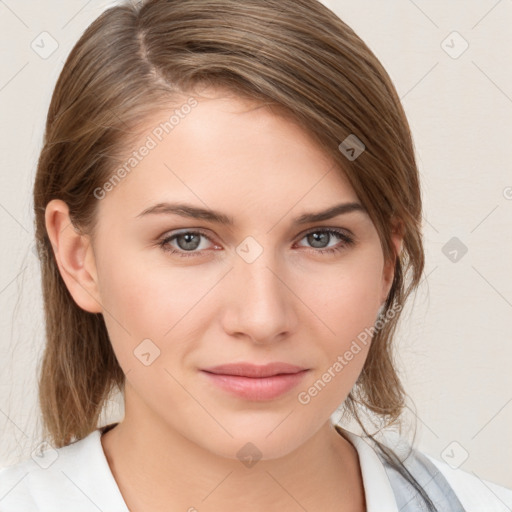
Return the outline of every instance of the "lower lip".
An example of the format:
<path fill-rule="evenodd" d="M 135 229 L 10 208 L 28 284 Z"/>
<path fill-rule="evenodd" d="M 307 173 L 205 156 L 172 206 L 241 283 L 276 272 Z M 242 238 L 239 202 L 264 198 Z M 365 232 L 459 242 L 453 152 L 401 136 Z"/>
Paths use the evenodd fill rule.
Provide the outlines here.
<path fill-rule="evenodd" d="M 297 373 L 276 375 L 264 378 L 254 378 L 211 373 L 202 371 L 211 381 L 222 389 L 236 396 L 249 400 L 259 401 L 270 400 L 278 397 L 289 391 L 299 384 L 308 370 L 304 370 Z"/>

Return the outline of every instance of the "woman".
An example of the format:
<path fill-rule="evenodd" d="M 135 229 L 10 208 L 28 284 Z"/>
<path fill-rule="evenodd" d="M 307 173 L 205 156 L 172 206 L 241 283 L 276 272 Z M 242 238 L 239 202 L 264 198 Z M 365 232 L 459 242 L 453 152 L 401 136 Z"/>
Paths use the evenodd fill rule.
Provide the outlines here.
<path fill-rule="evenodd" d="M 390 427 L 399 424 L 405 394 L 393 365 L 391 342 L 404 302 L 421 280 L 424 262 L 419 179 L 408 124 L 393 85 L 378 60 L 348 26 L 316 0 L 151 0 L 110 8 L 87 29 L 68 58 L 53 94 L 34 189 L 36 234 L 41 261 L 47 337 L 39 388 L 46 437 L 53 449 L 0 472 L 0 509 L 25 511 L 296 510 L 320 511 L 499 510 L 512 491 L 487 482 L 498 493 L 467 493 L 482 481 L 429 457 L 389 434 L 384 444 L 367 432 L 359 413 L 368 410 Z M 105 401 L 118 389 L 124 394 L 125 417 L 118 423 L 97 427 Z M 363 438 L 330 421 L 340 403 L 367 435 Z"/>

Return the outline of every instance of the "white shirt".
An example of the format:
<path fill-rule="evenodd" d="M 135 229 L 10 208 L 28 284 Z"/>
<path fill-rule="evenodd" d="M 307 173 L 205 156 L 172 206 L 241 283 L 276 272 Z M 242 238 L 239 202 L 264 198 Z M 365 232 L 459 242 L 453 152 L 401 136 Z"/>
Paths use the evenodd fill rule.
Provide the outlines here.
<path fill-rule="evenodd" d="M 56 450 L 50 449 L 42 454 L 0 470 L 0 512 L 129 512 L 108 464 L 101 442 L 101 432 L 99 428 L 81 440 Z M 512 490 L 490 482 L 460 469 L 455 470 L 446 464 L 427 455 L 444 476 L 467 512 L 512 512 Z M 343 429 L 349 441 L 354 445 L 358 454 L 365 493 L 367 512 L 399 512 L 392 487 L 384 467 L 373 447 L 361 437 Z"/>

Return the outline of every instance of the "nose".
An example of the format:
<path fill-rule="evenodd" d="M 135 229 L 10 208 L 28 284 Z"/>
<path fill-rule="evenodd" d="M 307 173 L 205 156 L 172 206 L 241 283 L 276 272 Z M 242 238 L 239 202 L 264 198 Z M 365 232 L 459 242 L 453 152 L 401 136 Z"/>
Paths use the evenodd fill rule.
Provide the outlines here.
<path fill-rule="evenodd" d="M 298 299 L 288 285 L 286 277 L 290 274 L 285 271 L 282 265 L 278 265 L 270 250 L 263 250 L 262 254 L 254 261 L 248 262 L 235 254 L 234 267 L 226 278 L 230 280 L 226 292 L 223 314 L 223 328 L 228 334 L 241 338 L 246 338 L 257 344 L 271 344 L 284 338 L 296 330 L 298 316 L 296 311 Z"/>

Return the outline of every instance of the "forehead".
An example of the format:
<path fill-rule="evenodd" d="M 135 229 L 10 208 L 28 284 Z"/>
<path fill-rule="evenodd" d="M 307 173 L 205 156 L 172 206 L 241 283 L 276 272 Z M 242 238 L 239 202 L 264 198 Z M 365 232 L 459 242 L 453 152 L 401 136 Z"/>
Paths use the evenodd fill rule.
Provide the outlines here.
<path fill-rule="evenodd" d="M 223 210 L 231 204 L 235 209 L 269 208 L 273 205 L 280 205 L 280 212 L 302 205 L 322 206 L 358 200 L 348 181 L 332 160 L 297 123 L 281 115 L 276 108 L 232 95 L 203 93 L 189 101 L 190 95 L 147 118 L 140 130 L 141 136 L 122 164 L 128 171 L 120 182 L 108 195 L 107 200 L 134 215 L 160 200 L 189 200 Z"/>

